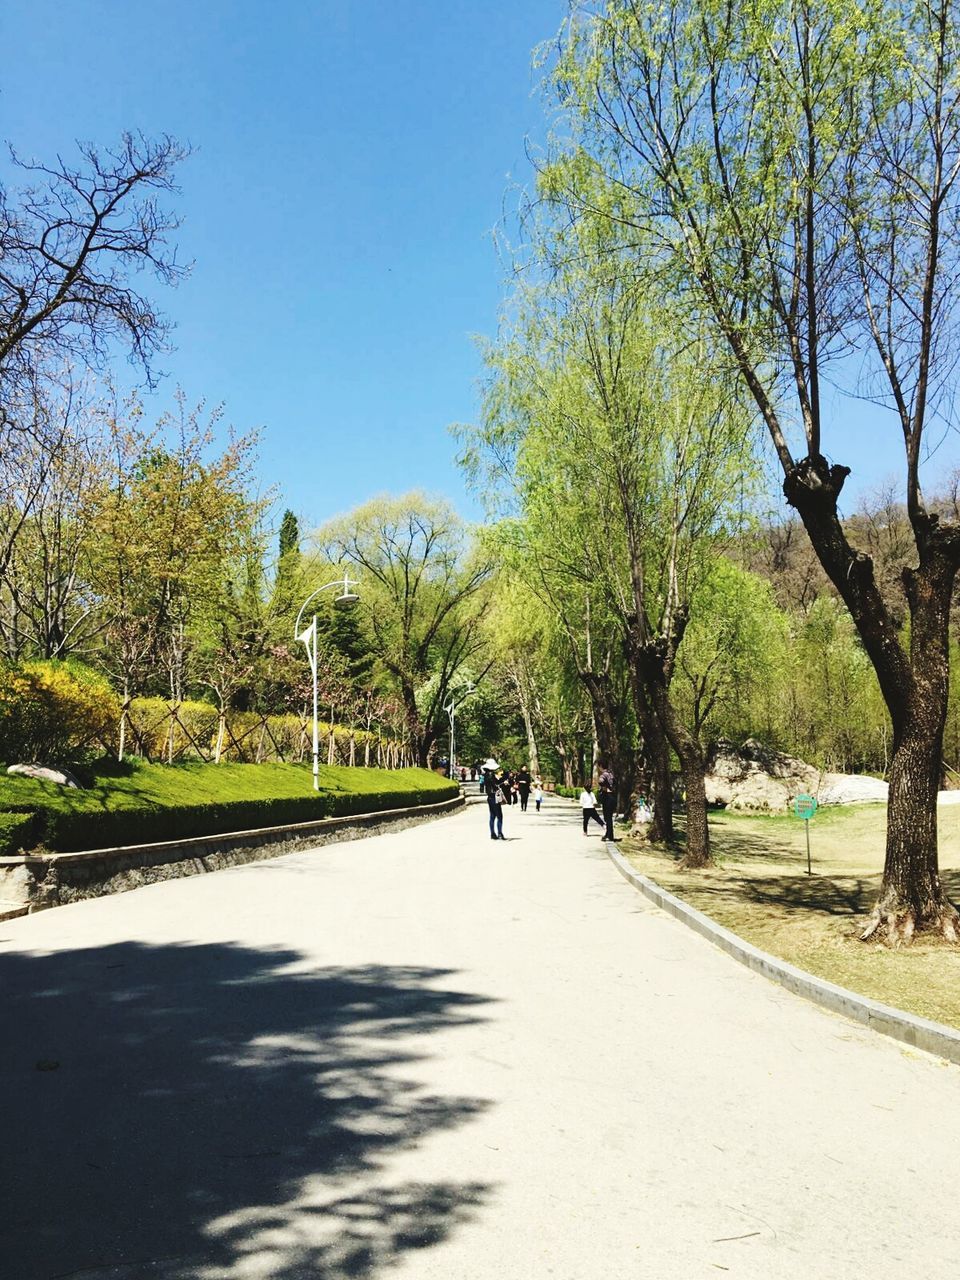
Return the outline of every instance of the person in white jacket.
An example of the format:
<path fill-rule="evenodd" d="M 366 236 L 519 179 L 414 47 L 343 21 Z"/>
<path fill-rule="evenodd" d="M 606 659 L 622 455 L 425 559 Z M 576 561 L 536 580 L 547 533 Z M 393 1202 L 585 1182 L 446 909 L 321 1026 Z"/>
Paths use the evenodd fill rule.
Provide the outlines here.
<path fill-rule="evenodd" d="M 592 817 L 601 827 L 605 825 L 597 810 L 597 800 L 592 790 L 585 788 L 580 793 L 580 803 L 583 819 L 583 834 L 587 836 L 589 822 Z"/>

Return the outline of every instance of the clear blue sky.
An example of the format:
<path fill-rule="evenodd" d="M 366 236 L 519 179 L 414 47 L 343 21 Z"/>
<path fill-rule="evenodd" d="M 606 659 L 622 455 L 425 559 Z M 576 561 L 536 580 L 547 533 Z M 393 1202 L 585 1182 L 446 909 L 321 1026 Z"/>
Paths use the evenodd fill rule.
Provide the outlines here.
<path fill-rule="evenodd" d="M 190 398 L 226 402 L 226 418 L 241 430 L 262 426 L 261 475 L 310 526 L 379 492 L 421 487 L 446 494 L 471 515 L 446 427 L 476 418 L 479 362 L 471 335 L 494 333 L 502 281 L 490 235 L 511 183 L 530 181 L 524 137 L 543 135 L 543 118 L 531 65 L 531 48 L 557 31 L 565 11 L 565 0 L 161 0 L 6 0 L 0 18 L 0 135 L 38 159 L 69 152 L 76 138 L 108 143 L 124 130 L 171 133 L 198 149 L 182 170 L 182 254 L 196 263 L 191 279 L 161 300 L 176 324 L 177 352 L 163 362 L 168 378 L 154 401 L 158 413 L 178 382 Z M 846 434 L 836 458 L 858 464 L 852 494 L 896 471 L 899 460 L 894 425 L 876 411 L 846 400 L 837 407 Z"/>
<path fill-rule="evenodd" d="M 241 429 L 263 425 L 262 472 L 294 509 L 316 522 L 375 493 L 423 486 L 466 506 L 447 424 L 475 418 L 478 362 L 471 335 L 494 332 L 501 280 L 490 233 L 511 180 L 528 181 L 524 135 L 542 128 L 530 50 L 560 28 L 564 0 L 165 0 L 155 5 L 126 0 L 6 0 L 1 20 L 0 133 L 24 154 L 44 158 L 70 150 L 76 138 L 107 142 L 126 129 L 171 133 L 197 149 L 182 169 L 183 254 L 196 263 L 190 280 L 161 298 L 177 329 L 160 403 L 178 381 L 190 397 L 226 402 L 227 418 Z"/>

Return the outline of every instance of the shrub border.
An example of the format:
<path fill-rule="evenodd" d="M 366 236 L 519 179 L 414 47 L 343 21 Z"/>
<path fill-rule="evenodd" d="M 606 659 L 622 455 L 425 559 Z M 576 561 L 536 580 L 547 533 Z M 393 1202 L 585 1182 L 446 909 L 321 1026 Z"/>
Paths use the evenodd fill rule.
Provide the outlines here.
<path fill-rule="evenodd" d="M 960 1032 L 944 1024 L 934 1022 L 881 1003 L 815 976 L 759 949 L 669 892 L 630 866 L 614 844 L 604 843 L 606 853 L 620 874 L 649 900 L 751 970 L 825 1009 L 853 1020 L 875 1031 L 960 1065 Z"/>
<path fill-rule="evenodd" d="M 171 841 L 48 854 L 0 857 L 0 896 L 12 889 L 17 898 L 5 898 L 6 912 L 0 911 L 0 918 L 9 918 L 94 897 L 100 897 L 168 879 L 204 873 L 320 846 L 353 837 L 359 830 L 362 835 L 378 834 L 379 829 L 413 825 L 444 815 L 465 804 L 462 795 L 430 803 L 344 816 L 317 819 L 301 823 L 203 835 Z"/>

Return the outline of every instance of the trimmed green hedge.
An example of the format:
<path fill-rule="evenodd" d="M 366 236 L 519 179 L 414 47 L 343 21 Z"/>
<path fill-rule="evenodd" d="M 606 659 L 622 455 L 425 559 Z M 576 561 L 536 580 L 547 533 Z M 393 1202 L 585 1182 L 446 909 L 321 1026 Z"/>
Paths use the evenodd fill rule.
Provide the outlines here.
<path fill-rule="evenodd" d="M 89 775 L 90 786 L 80 791 L 21 777 L 0 776 L 0 853 L 39 845 L 51 851 L 67 851 L 163 841 L 261 827 L 278 826 L 437 802 L 457 796 L 458 786 L 425 769 L 389 770 L 322 766 L 319 792 L 313 792 L 310 766 L 290 764 L 149 764 L 138 762 L 119 771 L 103 766 Z"/>
<path fill-rule="evenodd" d="M 561 785 L 557 785 L 554 789 L 554 794 L 566 798 L 577 799 L 578 801 L 581 792 L 581 788 L 572 788 Z"/>
<path fill-rule="evenodd" d="M 35 823 L 33 815 L 14 812 L 0 812 L 0 857 L 16 854 L 19 850 L 32 847 L 36 842 L 33 834 Z"/>

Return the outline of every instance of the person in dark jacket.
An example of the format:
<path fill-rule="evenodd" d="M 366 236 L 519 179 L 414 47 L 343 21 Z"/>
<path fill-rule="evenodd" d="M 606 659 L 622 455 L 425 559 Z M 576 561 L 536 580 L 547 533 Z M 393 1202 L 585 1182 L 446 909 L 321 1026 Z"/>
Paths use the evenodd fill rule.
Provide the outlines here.
<path fill-rule="evenodd" d="M 499 777 L 500 768 L 496 760 L 491 757 L 483 763 L 481 778 L 488 805 L 489 815 L 490 838 L 494 840 L 505 839 L 503 832 L 503 811 L 504 795 Z"/>
<path fill-rule="evenodd" d="M 614 814 L 616 802 L 616 784 L 614 774 L 606 763 L 600 761 L 599 787 L 599 795 L 605 826 L 604 841 L 615 841 L 614 826 Z"/>
<path fill-rule="evenodd" d="M 521 811 L 526 812 L 530 793 L 532 780 L 529 770 L 524 766 L 517 771 L 515 776 L 516 784 L 519 796 Z"/>
<path fill-rule="evenodd" d="M 505 765 L 501 770 L 498 776 L 499 785 L 504 797 L 503 803 L 508 806 L 514 804 L 514 799 L 513 774 Z"/>

